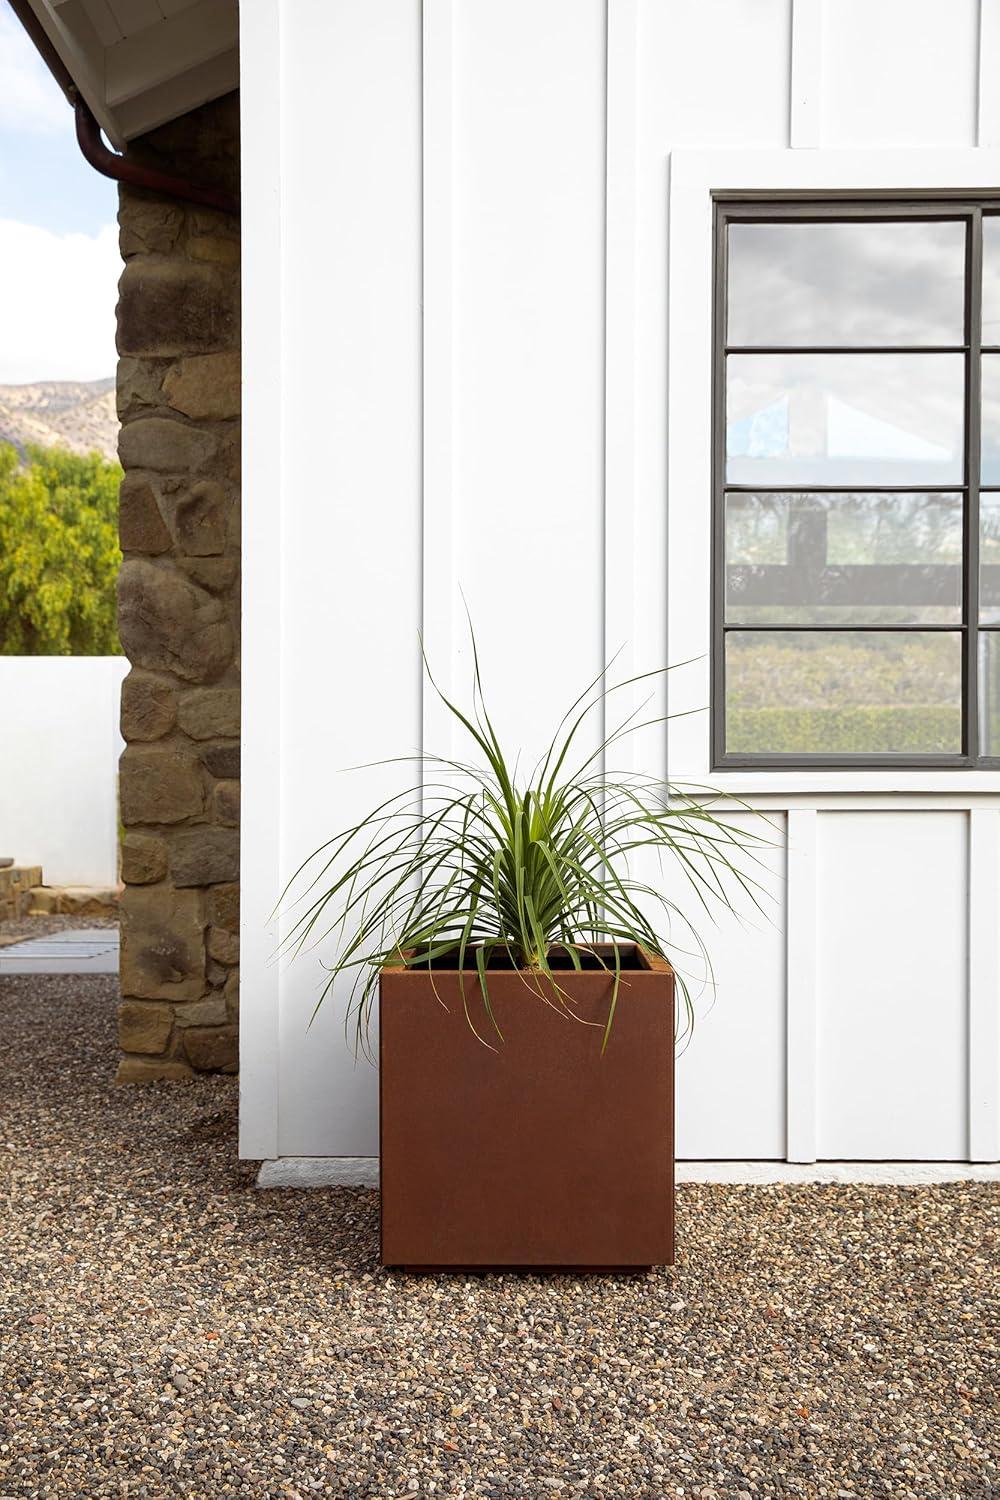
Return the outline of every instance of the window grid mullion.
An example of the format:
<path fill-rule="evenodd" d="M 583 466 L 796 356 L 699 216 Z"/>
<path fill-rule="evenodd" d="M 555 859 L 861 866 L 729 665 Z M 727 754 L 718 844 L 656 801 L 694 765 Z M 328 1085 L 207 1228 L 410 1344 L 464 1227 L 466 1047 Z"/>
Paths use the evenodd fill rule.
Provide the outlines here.
<path fill-rule="evenodd" d="M 713 318 L 713 398 L 712 493 L 712 560 L 710 586 L 712 640 L 710 664 L 710 711 L 711 763 L 718 766 L 726 757 L 726 673 L 724 624 L 726 603 L 725 528 L 726 433 L 726 356 L 723 352 L 728 341 L 728 241 L 730 216 L 715 203 Z"/>
<path fill-rule="evenodd" d="M 964 354 L 968 351 L 968 343 L 931 345 L 901 345 L 897 344 L 867 345 L 831 344 L 823 345 L 776 344 L 744 345 L 726 345 L 722 352 L 726 355 L 807 355 L 867 355 L 890 354 L 921 355 Z"/>
<path fill-rule="evenodd" d="M 963 750 L 974 762 L 981 756 L 978 692 L 978 639 L 980 579 L 979 575 L 981 438 L 981 367 L 983 218 L 981 209 L 974 209 L 969 224 L 966 297 L 967 319 L 966 337 L 968 345 L 967 364 L 965 440 L 966 519 L 963 552 L 963 617 L 966 623 L 963 669 L 964 707 Z"/>

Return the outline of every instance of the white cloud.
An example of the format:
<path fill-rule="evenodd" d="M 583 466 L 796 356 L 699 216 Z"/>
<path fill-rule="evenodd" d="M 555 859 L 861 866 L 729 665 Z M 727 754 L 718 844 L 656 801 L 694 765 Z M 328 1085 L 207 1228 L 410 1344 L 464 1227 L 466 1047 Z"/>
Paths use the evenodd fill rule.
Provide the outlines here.
<path fill-rule="evenodd" d="M 4 6 L 0 11 L 0 127 L 46 133 L 65 130 L 68 103 L 17 18 Z"/>
<path fill-rule="evenodd" d="M 112 375 L 115 368 L 115 311 L 118 278 L 122 270 L 116 225 L 108 224 L 94 237 L 76 233 L 59 235 L 33 225 L 0 218 L 0 383 L 23 383 L 55 379 L 90 380 Z"/>

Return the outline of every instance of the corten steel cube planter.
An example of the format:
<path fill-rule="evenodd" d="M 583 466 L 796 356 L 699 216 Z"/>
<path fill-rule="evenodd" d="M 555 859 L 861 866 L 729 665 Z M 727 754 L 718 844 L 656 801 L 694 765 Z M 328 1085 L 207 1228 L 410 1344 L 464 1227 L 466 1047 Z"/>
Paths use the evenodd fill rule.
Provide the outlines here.
<path fill-rule="evenodd" d="M 600 968 L 559 971 L 558 981 L 572 997 L 576 1021 L 542 998 L 516 969 L 489 970 L 489 1002 L 505 1039 L 500 1043 L 485 1016 L 475 970 L 465 973 L 466 997 L 478 1030 L 497 1050 L 476 1039 L 465 1015 L 458 971 L 434 968 L 433 981 L 426 970 L 384 967 L 380 985 L 381 1242 L 383 1264 L 413 1268 L 537 1267 L 638 1268 L 674 1261 L 674 974 L 667 961 L 630 947 L 607 1049 L 600 1053 L 614 977 Z"/>

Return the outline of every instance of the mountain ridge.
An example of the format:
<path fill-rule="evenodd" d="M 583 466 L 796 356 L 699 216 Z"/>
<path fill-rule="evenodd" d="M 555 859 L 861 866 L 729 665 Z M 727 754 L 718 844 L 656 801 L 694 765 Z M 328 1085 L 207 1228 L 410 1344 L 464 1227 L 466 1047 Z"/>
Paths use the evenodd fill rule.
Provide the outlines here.
<path fill-rule="evenodd" d="M 114 376 L 94 381 L 44 381 L 25 384 L 0 384 L 0 442 L 11 443 L 23 457 L 26 445 L 63 446 L 80 455 L 96 451 L 110 461 L 117 461 L 118 424 Z"/>

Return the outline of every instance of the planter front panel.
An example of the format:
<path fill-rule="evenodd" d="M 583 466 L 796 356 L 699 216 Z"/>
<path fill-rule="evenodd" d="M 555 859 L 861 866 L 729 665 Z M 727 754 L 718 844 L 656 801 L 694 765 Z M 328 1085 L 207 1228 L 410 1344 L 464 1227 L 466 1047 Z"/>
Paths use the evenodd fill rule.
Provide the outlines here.
<path fill-rule="evenodd" d="M 435 974 L 436 998 L 427 975 L 395 968 L 383 972 L 380 996 L 382 1257 L 387 1266 L 644 1266 L 673 1260 L 673 975 L 666 964 L 625 975 L 607 1051 L 601 1056 L 601 1039 L 610 1001 L 611 979 L 600 971 L 559 977 L 574 998 L 575 1019 L 532 992 L 518 973 L 497 972 L 489 980 L 490 1001 L 504 1040 L 491 1030 L 474 975 L 466 979 L 469 1008 L 484 1044 L 469 1029 L 456 972 Z"/>

